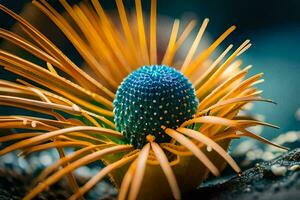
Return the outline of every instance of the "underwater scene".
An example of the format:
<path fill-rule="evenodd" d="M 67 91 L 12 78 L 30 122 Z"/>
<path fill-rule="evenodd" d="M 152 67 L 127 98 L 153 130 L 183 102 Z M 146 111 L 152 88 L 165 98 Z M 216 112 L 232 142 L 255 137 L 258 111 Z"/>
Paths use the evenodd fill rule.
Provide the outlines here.
<path fill-rule="evenodd" d="M 0 0 L 0 200 L 62 200 L 66 199 L 95 200 L 106 199 L 135 200 L 196 199 L 219 200 L 270 200 L 298 200 L 300 193 L 300 2 L 293 0 L 282 1 L 192 0 L 187 1 L 147 0 Z"/>

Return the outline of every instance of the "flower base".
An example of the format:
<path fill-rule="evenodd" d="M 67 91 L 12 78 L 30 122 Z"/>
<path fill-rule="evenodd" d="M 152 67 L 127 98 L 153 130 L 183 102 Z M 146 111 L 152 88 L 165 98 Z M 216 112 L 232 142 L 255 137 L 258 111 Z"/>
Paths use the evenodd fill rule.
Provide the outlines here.
<path fill-rule="evenodd" d="M 182 155 L 178 156 L 178 160 L 170 162 L 175 175 L 181 191 L 183 194 L 191 191 L 198 187 L 210 174 L 209 170 L 193 155 Z M 141 187 L 139 192 L 138 199 L 145 200 L 154 200 L 152 199 L 160 200 L 171 199 L 173 198 L 171 190 L 166 178 L 159 164 L 158 163 L 148 162 L 146 168 L 144 176 Z M 201 149 L 221 172 L 226 166 L 226 161 L 214 151 L 208 152 L 205 145 Z M 114 184 L 117 188 L 120 188 L 123 178 L 129 167 L 129 165 L 126 165 L 110 174 L 111 179 Z M 231 140 L 227 139 L 217 143 L 225 149 L 228 149 Z M 182 153 L 186 153 L 186 151 Z"/>

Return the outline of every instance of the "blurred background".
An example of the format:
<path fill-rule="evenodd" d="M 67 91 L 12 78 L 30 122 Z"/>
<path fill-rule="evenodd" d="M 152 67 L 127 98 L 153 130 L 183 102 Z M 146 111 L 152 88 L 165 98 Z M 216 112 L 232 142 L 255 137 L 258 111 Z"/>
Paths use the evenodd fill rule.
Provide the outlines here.
<path fill-rule="evenodd" d="M 186 1 L 178 0 L 157 0 L 158 7 L 157 9 L 162 28 L 161 38 L 166 41 L 172 26 L 172 19 L 176 18 L 183 19 L 197 19 L 200 26 L 202 20 L 207 17 L 211 19 L 205 35 L 204 46 L 210 43 L 232 25 L 237 25 L 237 30 L 221 45 L 220 50 L 224 49 L 230 43 L 238 45 L 246 39 L 251 39 L 253 45 L 242 57 L 245 66 L 252 64 L 251 74 L 264 72 L 265 82 L 258 86 L 263 91 L 263 97 L 274 100 L 277 104 L 257 103 L 251 108 L 251 112 L 257 114 L 261 119 L 281 127 L 277 130 L 267 128 L 254 130 L 259 134 L 273 141 L 291 148 L 300 147 L 300 11 L 300 0 L 274 0 L 270 1 L 254 0 L 249 1 L 231 0 L 222 1 L 218 0 L 190 0 Z M 20 13 L 40 30 L 77 64 L 82 66 L 82 61 L 79 55 L 59 30 L 47 18 L 32 7 L 29 0 L 0 0 L 0 3 L 13 10 L 17 13 Z M 258 160 L 269 160 L 275 157 L 274 150 L 269 149 L 257 142 L 248 140 L 237 140 L 232 146 L 239 146 L 236 151 L 232 152 L 236 159 L 242 159 L 245 169 Z M 14 29 L 18 32 L 18 27 L 14 26 L 15 21 L 0 11 L 0 27 L 6 29 Z M 41 154 L 39 158 L 33 157 L 31 161 L 37 165 L 40 164 L 46 166 L 55 160 L 55 154 Z M 17 159 L 16 163 L 26 170 L 28 163 L 22 158 L 4 157 L 2 162 L 10 165 Z M 0 39 L 0 48 L 30 57 L 16 49 L 15 46 Z M 114 1 L 102 0 L 101 3 L 106 10 L 115 11 L 116 7 Z M 6 113 L 13 114 L 23 114 L 23 110 L 0 107 L 0 114 Z M 16 76 L 0 69 L 0 79 L 14 80 Z M 81 175 L 91 176 L 92 172 L 86 168 L 79 171 Z M 130 0 L 124 0 L 128 9 L 134 9 L 134 2 Z M 149 9 L 150 1 L 144 0 L 143 5 L 146 14 Z M 51 2 L 58 10 L 63 11 L 60 5 L 55 1 Z M 78 3 L 74 0 L 67 2 Z M 163 31 L 165 26 L 167 30 Z"/>
<path fill-rule="evenodd" d="M 264 91 L 263 97 L 274 100 L 278 105 L 262 103 L 257 103 L 251 108 L 251 112 L 257 114 L 261 119 L 281 127 L 279 130 L 265 128 L 262 130 L 257 128 L 256 132 L 269 139 L 281 144 L 285 144 L 291 148 L 299 147 L 300 142 L 300 29 L 300 1 L 296 0 L 275 0 L 271 1 L 251 0 L 244 1 L 236 0 L 228 0 L 224 1 L 214 0 L 207 1 L 203 0 L 191 0 L 187 1 L 177 0 L 158 0 L 158 13 L 161 20 L 170 30 L 172 25 L 172 19 L 177 18 L 183 19 L 192 18 L 197 19 L 199 24 L 206 17 L 210 18 L 210 22 L 206 33 L 206 40 L 204 44 L 214 40 L 228 28 L 232 25 L 237 25 L 237 30 L 221 45 L 220 49 L 224 49 L 228 44 L 232 43 L 238 45 L 246 39 L 251 39 L 253 46 L 242 57 L 245 66 L 249 64 L 253 65 L 251 73 L 255 73 L 264 72 L 264 76 L 265 82 L 257 86 Z M 31 0 L 10 1 L 12 0 L 0 0 L 0 3 L 4 5 L 18 13 L 20 13 L 37 27 L 56 44 L 77 64 L 82 64 L 80 57 L 65 38 L 45 16 L 40 14 L 29 6 Z M 262 150 L 256 151 L 259 145 L 255 142 L 249 143 L 249 141 L 240 140 L 233 145 L 235 146 L 240 145 L 238 149 L 249 154 L 247 158 L 252 160 L 268 158 L 269 159 L 274 157 L 266 157 Z M 10 17 L 0 12 L 0 22 L 1 28 L 9 29 L 13 28 L 14 22 Z M 114 11 L 116 7 L 114 1 L 103 1 L 100 3 L 108 10 Z M 12 80 L 16 77 L 0 68 L 0 78 Z M 19 110 L 0 107 L 0 114 L 6 113 L 19 114 Z M 10 44 L 0 40 L 0 47 L 14 52 L 14 47 Z M 146 14 L 149 11 L 150 1 L 143 0 L 143 6 Z M 133 8 L 134 2 L 129 0 L 124 0 L 128 9 Z M 58 2 L 53 2 L 53 4 L 58 10 L 62 9 Z M 168 36 L 168 32 L 161 34 Z M 74 3 L 79 1 L 67 1 Z M 241 155 L 237 151 L 236 156 Z M 260 155 L 260 158 L 254 157 Z"/>
<path fill-rule="evenodd" d="M 243 55 L 244 65 L 252 64 L 253 68 L 252 73 L 265 72 L 264 76 L 265 82 L 258 87 L 264 90 L 263 97 L 270 98 L 277 102 L 276 106 L 271 104 L 259 103 L 255 104 L 253 108 L 254 113 L 258 113 L 264 116 L 266 121 L 279 125 L 281 128 L 278 130 L 265 129 L 263 136 L 271 138 L 283 132 L 300 129 L 300 109 L 297 116 L 297 109 L 300 108 L 300 5 L 300 1 L 296 0 L 280 0 L 266 1 L 254 0 L 248 1 L 228 0 L 224 1 L 214 0 L 209 1 L 199 0 L 191 0 L 187 1 L 175 0 L 171 2 L 166 0 L 158 0 L 158 14 L 167 18 L 194 18 L 198 19 L 199 23 L 206 17 L 210 18 L 210 23 L 207 30 L 210 40 L 217 38 L 225 29 L 232 25 L 237 25 L 237 29 L 226 41 L 221 48 L 225 48 L 228 43 L 238 44 L 247 38 L 251 39 L 253 46 Z M 79 57 L 66 40 L 55 28 L 55 26 L 43 26 L 39 23 L 43 22 L 44 15 L 38 18 L 34 18 L 34 12 L 26 12 L 24 9 L 30 1 L 26 0 L 13 1 L 9 0 L 1 0 L 0 3 L 19 13 L 23 10 L 27 18 L 32 19 L 40 28 L 48 36 L 54 41 L 76 62 L 80 62 Z M 15 21 L 3 13 L 0 13 L 0 23 L 2 28 L 11 28 Z M 114 10 L 115 6 L 114 1 L 100 1 L 107 10 Z M 134 8 L 133 1 L 125 0 L 127 8 Z M 144 11 L 149 10 L 149 2 L 143 1 Z M 7 78 L 14 78 L 2 71 L 0 76 Z M 7 44 L 2 44 L 2 48 L 14 48 Z M 59 3 L 54 2 L 55 6 L 60 10 Z M 74 3 L 79 1 L 68 1 Z"/>

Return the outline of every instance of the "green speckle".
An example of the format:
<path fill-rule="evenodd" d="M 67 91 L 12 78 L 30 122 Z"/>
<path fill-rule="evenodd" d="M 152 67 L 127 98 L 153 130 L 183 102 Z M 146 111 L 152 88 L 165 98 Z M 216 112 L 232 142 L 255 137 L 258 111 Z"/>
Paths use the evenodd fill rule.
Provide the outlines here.
<path fill-rule="evenodd" d="M 149 134 L 154 135 L 157 143 L 169 142 L 171 138 L 165 134 L 161 127 L 163 125 L 169 128 L 176 128 L 182 124 L 185 121 L 192 118 L 197 109 L 198 101 L 196 97 L 194 88 L 190 81 L 180 72 L 173 68 L 161 65 L 155 65 L 151 66 L 144 66 L 133 72 L 125 78 L 117 90 L 114 102 L 114 119 L 117 130 L 123 133 L 127 142 L 133 145 L 137 148 L 141 148 L 147 141 L 145 137 Z"/>

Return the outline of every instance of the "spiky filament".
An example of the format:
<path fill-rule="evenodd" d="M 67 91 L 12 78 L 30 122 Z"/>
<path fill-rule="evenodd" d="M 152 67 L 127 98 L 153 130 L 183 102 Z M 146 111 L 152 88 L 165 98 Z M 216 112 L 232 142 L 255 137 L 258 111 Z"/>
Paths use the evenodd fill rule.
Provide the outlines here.
<path fill-rule="evenodd" d="M 56 182 L 61 178 L 67 173 L 76 169 L 83 165 L 93 162 L 97 160 L 104 155 L 116 153 L 124 151 L 128 151 L 132 149 L 132 147 L 127 145 L 120 145 L 118 146 L 112 147 L 101 150 L 90 154 L 82 158 L 77 160 L 71 164 L 59 171 L 55 173 L 47 179 L 42 182 L 38 184 L 38 186 L 31 191 L 24 199 L 25 200 L 29 200 L 33 198 L 39 193 L 46 189 L 48 187 Z"/>
<path fill-rule="evenodd" d="M 215 176 L 219 176 L 220 174 L 219 170 L 217 168 L 207 157 L 202 151 L 198 149 L 198 148 L 194 143 L 184 136 L 180 134 L 176 131 L 171 129 L 166 128 L 165 131 L 169 136 L 173 138 L 188 149 L 199 159 L 199 161 L 203 163 Z"/>
<path fill-rule="evenodd" d="M 175 199 L 179 199 L 181 198 L 181 194 L 176 178 L 172 169 L 170 165 L 167 157 L 161 148 L 157 143 L 153 142 L 151 142 L 151 146 L 157 159 L 159 162 L 164 173 L 165 174 L 172 191 L 173 195 L 173 196 Z"/>
<path fill-rule="evenodd" d="M 82 195 L 83 195 L 99 182 L 102 179 L 109 173 L 113 170 L 115 170 L 119 168 L 133 160 L 136 156 L 137 158 L 137 153 L 130 156 L 126 157 L 125 157 L 109 165 L 104 168 L 97 174 L 92 178 L 74 194 L 68 199 L 73 200 L 79 199 L 78 198 Z"/>

